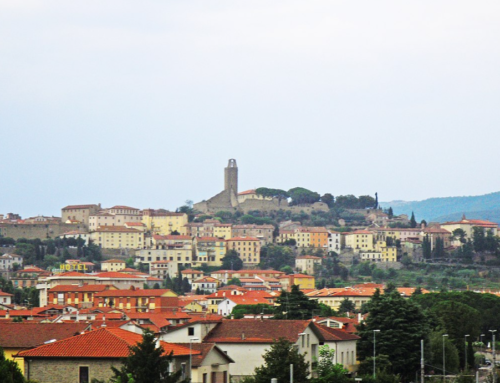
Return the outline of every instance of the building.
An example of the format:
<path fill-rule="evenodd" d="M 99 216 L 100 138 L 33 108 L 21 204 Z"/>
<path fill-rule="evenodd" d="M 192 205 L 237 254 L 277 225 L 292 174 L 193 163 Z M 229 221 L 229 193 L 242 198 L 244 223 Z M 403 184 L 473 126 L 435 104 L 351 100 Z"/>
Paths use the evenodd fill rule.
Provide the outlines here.
<path fill-rule="evenodd" d="M 139 289 L 117 290 L 109 289 L 95 294 L 94 307 L 110 307 L 119 309 L 128 312 L 157 312 L 179 307 L 179 302 L 176 294 L 172 291 L 168 289 Z"/>
<path fill-rule="evenodd" d="M 272 270 L 265 270 L 251 269 L 253 270 L 246 269 L 242 269 L 237 271 L 231 270 L 220 270 L 212 272 L 210 275 L 225 284 L 229 283 L 231 279 L 253 278 L 260 277 L 275 278 L 279 278 L 285 274 L 284 272 L 271 269 Z"/>
<path fill-rule="evenodd" d="M 106 249 L 142 249 L 144 246 L 144 233 L 141 231 L 123 226 L 101 226 L 91 233 L 91 240 L 97 245 Z"/>
<path fill-rule="evenodd" d="M 3 348 L 6 359 L 13 360 L 18 364 L 21 371 L 24 371 L 24 359 L 18 356 L 19 352 L 37 347 L 49 342 L 64 339 L 88 330 L 91 324 L 85 323 L 41 323 L 37 321 L 26 321 L 18 323 L 4 320 L 0 322 L 0 347 Z"/>
<path fill-rule="evenodd" d="M 297 256 L 295 260 L 295 269 L 301 273 L 306 273 L 310 275 L 314 275 L 315 269 L 315 267 L 320 266 L 322 262 L 322 258 L 310 255 L 306 255 L 302 256 Z"/>
<path fill-rule="evenodd" d="M 186 234 L 186 229 L 185 227 L 188 223 L 188 215 L 184 213 L 175 213 L 162 210 L 146 209 L 143 212 L 142 221 L 150 232 L 153 234 L 161 235 Z"/>
<path fill-rule="evenodd" d="M 104 271 L 120 271 L 124 270 L 127 266 L 125 261 L 117 259 L 109 259 L 111 260 L 106 260 L 101 262 L 101 270 Z"/>
<path fill-rule="evenodd" d="M 223 238 L 211 237 L 195 237 L 194 242 L 196 257 L 195 256 L 194 266 L 200 266 L 204 264 L 210 266 L 218 266 L 222 265 L 222 259 L 226 253 L 226 242 Z"/>
<path fill-rule="evenodd" d="M 339 254 L 343 246 L 344 245 L 342 241 L 344 238 L 340 232 L 332 231 L 330 229 L 328 236 L 328 252 L 334 252 L 338 254 Z"/>
<path fill-rule="evenodd" d="M 463 214 L 462 220 L 458 221 L 448 222 L 441 224 L 441 228 L 453 233 L 454 230 L 458 229 L 462 229 L 465 233 L 467 239 L 473 239 L 473 227 L 479 227 L 486 231 L 491 231 L 494 236 L 498 236 L 498 224 L 496 223 L 485 220 L 467 219 Z"/>
<path fill-rule="evenodd" d="M 50 275 L 51 273 L 46 270 L 44 270 L 32 265 L 27 265 L 24 269 L 16 271 L 11 278 L 12 283 L 15 288 L 24 288 L 35 287 L 37 284 L 39 279 Z"/>
<path fill-rule="evenodd" d="M 232 231 L 232 224 L 224 224 L 219 221 L 215 219 L 208 219 L 202 222 L 191 222 L 186 225 L 186 234 L 192 237 L 213 237 L 227 239 L 231 238 L 233 236 Z"/>
<path fill-rule="evenodd" d="M 226 241 L 227 247 L 227 251 L 232 250 L 236 251 L 243 262 L 245 266 L 256 265 L 260 263 L 260 255 L 261 243 L 259 239 L 254 237 L 235 237 Z"/>
<path fill-rule="evenodd" d="M 85 285 L 58 285 L 49 289 L 48 292 L 48 304 L 61 305 L 71 305 L 79 309 L 86 309 L 94 307 L 95 298 L 95 294 L 109 290 L 118 290 L 114 285 L 83 284 Z"/>
<path fill-rule="evenodd" d="M 118 205 L 120 206 L 114 206 L 111 208 L 103 210 L 89 217 L 89 230 L 93 231 L 102 226 L 125 226 L 126 223 L 142 223 L 142 214 L 140 210 L 136 208 L 125 206 Z"/>
<path fill-rule="evenodd" d="M 2 291 L 0 289 L 0 306 L 11 305 L 12 303 L 12 299 L 13 295 Z"/>
<path fill-rule="evenodd" d="M 87 229 L 89 226 L 89 222 L 90 216 L 98 213 L 101 209 L 101 205 L 92 204 L 90 205 L 70 205 L 62 208 L 61 213 L 61 220 L 63 223 L 67 222 L 71 223 L 78 222 L 83 224 Z"/>
<path fill-rule="evenodd" d="M 178 266 L 176 262 L 165 260 L 163 261 L 155 261 L 150 263 L 150 274 L 151 276 L 165 280 L 169 277 L 171 279 L 175 278 L 177 274 L 178 270 Z"/>
<path fill-rule="evenodd" d="M 234 237 L 253 237 L 258 238 L 261 242 L 261 246 L 268 244 L 273 243 L 273 239 L 274 225 L 249 225 L 232 225 L 232 233 Z"/>
<path fill-rule="evenodd" d="M 18 270 L 19 269 L 22 268 L 23 264 L 23 257 L 19 255 L 15 254 L 5 254 L 0 256 L 0 270 L 9 271 L 13 271 L 16 266 Z"/>
<path fill-rule="evenodd" d="M 284 291 L 290 291 L 293 285 L 297 285 L 301 290 L 308 289 L 315 289 L 315 279 L 313 276 L 304 274 L 292 274 L 288 275 L 284 275 L 279 278 L 281 284 Z"/>
<path fill-rule="evenodd" d="M 216 292 L 218 287 L 219 287 L 220 283 L 218 280 L 209 276 L 204 276 L 198 279 L 197 279 L 192 282 L 192 290 L 195 291 L 201 291 L 205 294 L 210 294 Z"/>
<path fill-rule="evenodd" d="M 40 346 L 34 349 L 20 352 L 19 356 L 25 359 L 25 375 L 28 379 L 35 380 L 40 383 L 72 383 L 76 382 L 87 383 L 95 379 L 107 381 L 114 375 L 111 366 L 120 369 L 123 358 L 129 357 L 130 347 L 142 341 L 142 335 L 118 328 L 103 327 L 99 329 Z M 183 379 L 188 377 L 192 374 L 186 367 L 190 356 L 200 355 L 201 351 L 191 349 L 182 345 L 170 344 L 159 341 L 166 355 L 173 354 L 172 371 L 183 370 Z M 94 347 L 88 347 L 89 343 Z"/>
<path fill-rule="evenodd" d="M 67 232 L 66 232 L 59 236 L 59 238 L 63 239 L 64 238 L 74 238 L 75 240 L 81 238 L 86 246 L 89 244 L 90 237 L 90 233 L 85 232 L 80 230 L 72 230 Z"/>
<path fill-rule="evenodd" d="M 356 231 L 344 233 L 345 239 L 345 247 L 351 249 L 355 252 L 366 251 L 374 250 L 374 236 L 371 231 L 363 230 L 356 230 Z"/>

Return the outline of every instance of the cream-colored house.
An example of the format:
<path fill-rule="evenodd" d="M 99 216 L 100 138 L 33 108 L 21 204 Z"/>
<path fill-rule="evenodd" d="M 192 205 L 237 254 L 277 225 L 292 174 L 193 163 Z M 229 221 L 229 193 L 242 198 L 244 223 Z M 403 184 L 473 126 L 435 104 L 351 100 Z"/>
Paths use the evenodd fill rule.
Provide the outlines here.
<path fill-rule="evenodd" d="M 145 209 L 143 212 L 142 222 L 146 225 L 147 229 L 153 234 L 164 235 L 170 235 L 175 232 L 177 232 L 182 235 L 186 234 L 186 226 L 188 223 L 188 216 L 184 213 L 176 213 L 149 209 Z"/>
<path fill-rule="evenodd" d="M 227 250 L 235 250 L 239 255 L 245 266 L 254 266 L 260 263 L 260 255 L 261 243 L 259 239 L 254 237 L 235 237 L 226 241 L 227 246 Z"/>
<path fill-rule="evenodd" d="M 295 260 L 295 269 L 301 273 L 306 273 L 310 275 L 314 275 L 315 264 L 321 266 L 322 260 L 322 258 L 310 255 L 305 255 L 303 256 L 297 256 Z"/>
<path fill-rule="evenodd" d="M 100 247 L 108 249 L 119 249 L 123 248 L 132 249 L 142 249 L 144 246 L 144 233 L 140 231 L 122 226 L 101 226 L 91 233 L 91 240 Z"/>
<path fill-rule="evenodd" d="M 344 234 L 345 238 L 345 247 L 351 249 L 356 252 L 374 250 L 374 237 L 372 232 L 367 230 L 357 230 L 352 232 L 348 232 Z"/>
<path fill-rule="evenodd" d="M 126 262 L 122 260 L 116 259 L 109 259 L 111 260 L 102 261 L 101 264 L 101 270 L 104 271 L 120 271 L 126 268 Z"/>

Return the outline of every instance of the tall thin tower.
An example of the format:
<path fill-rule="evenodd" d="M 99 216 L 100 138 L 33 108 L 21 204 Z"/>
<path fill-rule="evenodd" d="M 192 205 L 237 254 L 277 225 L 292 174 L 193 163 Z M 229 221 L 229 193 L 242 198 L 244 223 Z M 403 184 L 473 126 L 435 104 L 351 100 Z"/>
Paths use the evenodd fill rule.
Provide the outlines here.
<path fill-rule="evenodd" d="M 228 165 L 225 169 L 225 179 L 224 190 L 232 190 L 237 196 L 238 192 L 238 168 L 235 159 L 229 159 L 228 164 Z"/>

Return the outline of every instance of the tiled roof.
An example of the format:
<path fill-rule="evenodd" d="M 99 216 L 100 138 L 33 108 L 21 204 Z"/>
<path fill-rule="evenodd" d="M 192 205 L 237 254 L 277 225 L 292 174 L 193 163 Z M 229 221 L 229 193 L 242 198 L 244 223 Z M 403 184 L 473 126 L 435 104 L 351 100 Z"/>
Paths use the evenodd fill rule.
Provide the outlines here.
<path fill-rule="evenodd" d="M 153 235 L 153 239 L 157 241 L 166 240 L 191 240 L 192 238 L 191 236 L 185 235 Z"/>
<path fill-rule="evenodd" d="M 225 359 L 230 363 L 235 363 L 225 352 L 220 349 L 213 343 L 191 343 L 192 350 L 200 351 L 200 353 L 192 356 L 192 363 L 191 361 L 193 367 L 200 367 L 209 352 L 213 350 L 217 352 Z M 177 343 L 177 345 L 189 348 L 191 344 L 187 343 Z"/>
<path fill-rule="evenodd" d="M 344 341 L 355 340 L 362 339 L 358 336 L 353 334 L 351 334 L 345 331 L 338 329 L 331 328 L 327 326 L 319 324 L 316 324 L 322 335 L 325 339 L 325 341 Z"/>
<path fill-rule="evenodd" d="M 253 319 L 241 319 L 237 320 L 224 320 L 211 331 L 205 339 L 205 342 L 212 343 L 272 343 L 273 341 L 283 337 L 294 343 L 298 340 L 299 334 L 304 332 L 311 322 L 310 320 L 267 320 L 261 321 Z"/>
<path fill-rule="evenodd" d="M 100 285 L 92 284 L 90 285 L 85 285 L 81 286 L 75 285 L 58 285 L 50 289 L 49 288 L 49 292 L 99 292 L 103 291 L 115 286 L 109 285 Z"/>
<path fill-rule="evenodd" d="M 265 298 L 259 297 L 249 297 L 242 295 L 233 295 L 225 298 L 233 302 L 238 305 L 250 305 L 265 304 L 269 304 L 269 303 Z"/>
<path fill-rule="evenodd" d="M 138 289 L 134 290 L 130 289 L 128 290 L 109 290 L 98 293 L 94 296 L 99 297 L 159 297 L 171 291 L 172 290 L 166 289 Z"/>
<path fill-rule="evenodd" d="M 307 259 L 320 260 L 323 258 L 319 257 L 318 257 L 310 255 L 306 255 L 302 256 L 299 256 L 295 258 L 298 259 Z"/>
<path fill-rule="evenodd" d="M 96 276 L 100 278 L 108 278 L 123 279 L 127 279 L 142 278 L 135 275 L 128 274 L 124 273 L 116 272 L 103 272 L 96 275 Z"/>
<path fill-rule="evenodd" d="M 203 274 L 203 272 L 198 270 L 188 269 L 186 269 L 181 271 L 181 274 Z"/>
<path fill-rule="evenodd" d="M 128 226 L 146 226 L 141 222 L 125 222 L 125 225 Z"/>
<path fill-rule="evenodd" d="M 103 261 L 100 263 L 127 263 L 123 260 L 117 259 L 111 259 Z"/>
<path fill-rule="evenodd" d="M 0 290 L 0 296 L 6 296 L 4 297 L 11 296 L 12 298 L 13 294 L 11 294 L 4 292 Z"/>
<path fill-rule="evenodd" d="M 198 242 L 202 241 L 217 242 L 225 242 L 225 239 L 221 238 L 213 237 L 198 237 L 197 240 Z"/>
<path fill-rule="evenodd" d="M 252 190 L 242 191 L 244 192 L 239 192 L 238 195 L 247 195 L 256 194 L 256 190 L 254 189 L 250 189 Z"/>
<path fill-rule="evenodd" d="M 241 225 L 233 225 L 233 229 L 237 229 L 235 230 L 242 229 L 270 229 L 274 230 L 274 226 L 269 224 L 258 225 L 256 224 L 245 224 Z"/>
<path fill-rule="evenodd" d="M 120 205 L 116 205 L 118 206 L 114 206 L 108 209 L 110 210 L 114 209 L 131 210 L 141 210 L 133 207 L 131 207 Z"/>
<path fill-rule="evenodd" d="M 21 352 L 19 356 L 26 357 L 89 358 L 123 358 L 128 356 L 130 347 L 142 341 L 142 336 L 138 334 L 117 328 L 108 328 L 106 327 L 49 344 L 30 350 Z M 189 348 L 172 343 L 160 342 L 164 349 L 166 354 L 173 352 L 173 356 L 190 355 Z M 198 355 L 201 351 L 192 350 L 192 355 Z"/>
<path fill-rule="evenodd" d="M 37 323 L 27 322 L 17 323 L 0 321 L 0 347 L 7 348 L 32 348 L 41 345 L 50 340 L 55 339 L 59 340 L 67 338 L 84 331 L 90 326 L 86 323 Z"/>
<path fill-rule="evenodd" d="M 85 209 L 92 208 L 94 207 L 99 208 L 99 206 L 95 204 L 91 204 L 87 205 L 69 205 L 63 208 L 62 209 L 62 210 L 75 209 Z"/>

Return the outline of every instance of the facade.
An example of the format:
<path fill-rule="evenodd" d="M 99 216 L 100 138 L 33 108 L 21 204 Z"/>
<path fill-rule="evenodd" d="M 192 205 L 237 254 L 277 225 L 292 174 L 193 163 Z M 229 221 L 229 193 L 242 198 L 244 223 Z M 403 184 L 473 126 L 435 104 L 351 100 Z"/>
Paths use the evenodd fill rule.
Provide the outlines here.
<path fill-rule="evenodd" d="M 10 271 L 14 270 L 14 265 L 17 264 L 19 268 L 22 268 L 23 264 L 23 257 L 19 255 L 15 254 L 5 254 L 0 256 L 0 270 Z"/>
<path fill-rule="evenodd" d="M 464 215 L 460 221 L 451 222 L 447 222 L 440 225 L 442 229 L 448 230 L 451 234 L 455 229 L 462 229 L 466 234 L 466 239 L 473 239 L 473 227 L 480 227 L 487 231 L 491 231 L 494 236 L 498 235 L 498 224 L 496 223 L 485 220 L 481 220 L 467 219 Z"/>
<path fill-rule="evenodd" d="M 89 230 L 93 231 L 102 226 L 123 226 L 127 223 L 142 223 L 142 214 L 140 210 L 136 208 L 124 206 L 115 206 L 111 208 L 101 211 L 96 214 L 89 217 Z"/>
<path fill-rule="evenodd" d="M 101 226 L 91 233 L 91 240 L 97 245 L 103 248 L 108 249 L 142 249 L 144 246 L 144 233 L 140 231 L 122 226 Z"/>
<path fill-rule="evenodd" d="M 61 213 L 61 222 L 79 222 L 83 224 L 87 229 L 89 226 L 89 220 L 90 216 L 98 213 L 101 209 L 100 204 L 93 204 L 89 205 L 70 205 L 62 208 Z"/>
<path fill-rule="evenodd" d="M 177 294 L 168 289 L 131 289 L 127 290 L 108 290 L 95 294 L 94 307 L 110 307 L 115 308 L 129 312 L 152 312 L 175 308 L 178 308 L 178 301 Z"/>
<path fill-rule="evenodd" d="M 273 243 L 273 239 L 274 225 L 232 225 L 232 235 L 235 237 L 253 237 L 258 238 L 261 242 L 261 246 L 268 244 Z"/>
<path fill-rule="evenodd" d="M 304 274 L 291 274 L 289 275 L 285 275 L 279 278 L 279 280 L 282 286 L 283 290 L 290 291 L 293 285 L 297 285 L 301 290 L 306 289 L 315 289 L 315 279 L 313 276 Z"/>
<path fill-rule="evenodd" d="M 98 293 L 109 290 L 116 290 L 117 288 L 112 285 L 102 285 L 93 284 L 89 285 L 85 285 L 81 286 L 77 285 L 58 285 L 48 290 L 48 304 L 61 305 L 71 305 L 79 309 L 85 309 L 94 307 L 95 303 L 95 295 Z"/>
<path fill-rule="evenodd" d="M 184 213 L 176 213 L 151 209 L 144 209 L 143 214 L 142 221 L 150 232 L 153 234 L 162 235 L 172 235 L 172 233 L 177 232 L 180 234 L 186 234 L 186 229 L 185 227 L 188 223 L 188 216 Z"/>
<path fill-rule="evenodd" d="M 0 290 L 0 305 L 11 305 L 12 303 L 12 299 L 13 295 L 8 293 L 6 293 Z"/>
<path fill-rule="evenodd" d="M 200 266 L 203 264 L 210 266 L 220 266 L 222 263 L 222 259 L 226 253 L 226 242 L 223 238 L 211 237 L 194 237 L 194 243 L 196 255 L 194 266 Z"/>
<path fill-rule="evenodd" d="M 72 230 L 73 231 L 66 232 L 59 236 L 59 238 L 72 238 L 76 239 L 81 238 L 84 242 L 85 246 L 89 244 L 90 236 L 90 234 L 84 231 Z"/>
<path fill-rule="evenodd" d="M 232 224 L 224 224 L 217 220 L 208 219 L 200 223 L 196 222 L 188 223 L 185 230 L 187 235 L 189 235 L 192 237 L 214 237 L 219 238 L 228 239 L 232 237 Z"/>
<path fill-rule="evenodd" d="M 260 255 L 261 243 L 258 238 L 250 237 L 235 237 L 226 241 L 227 246 L 227 250 L 235 250 L 245 265 L 256 265 L 260 263 Z"/>
<path fill-rule="evenodd" d="M 356 230 L 358 231 L 349 232 L 345 233 L 345 247 L 351 249 L 356 252 L 374 250 L 374 236 L 372 232 L 365 230 Z"/>
<path fill-rule="evenodd" d="M 310 275 L 314 275 L 315 264 L 321 266 L 322 260 L 322 258 L 310 255 L 305 255 L 303 256 L 297 256 L 295 260 L 295 269 L 301 273 L 306 273 Z"/>
<path fill-rule="evenodd" d="M 204 293 L 205 294 L 210 294 L 216 292 L 218 287 L 219 287 L 220 283 L 218 280 L 209 276 L 204 276 L 204 277 L 197 279 L 192 282 L 192 289 L 193 291 L 197 291 L 198 289 Z"/>
<path fill-rule="evenodd" d="M 330 252 L 334 252 L 338 254 L 339 254 L 341 249 L 342 249 L 343 245 L 342 241 L 344 238 L 340 232 L 333 231 L 329 231 L 328 240 L 328 251 Z"/>
<path fill-rule="evenodd" d="M 102 261 L 101 264 L 101 270 L 104 271 L 121 271 L 125 269 L 126 267 L 126 262 L 122 260 L 116 259 L 109 259 L 111 260 Z"/>
<path fill-rule="evenodd" d="M 176 276 L 178 269 L 177 263 L 172 261 L 165 260 L 163 261 L 155 261 L 150 263 L 150 274 L 151 276 L 165 280 L 166 280 L 168 276 L 171 280 Z"/>

